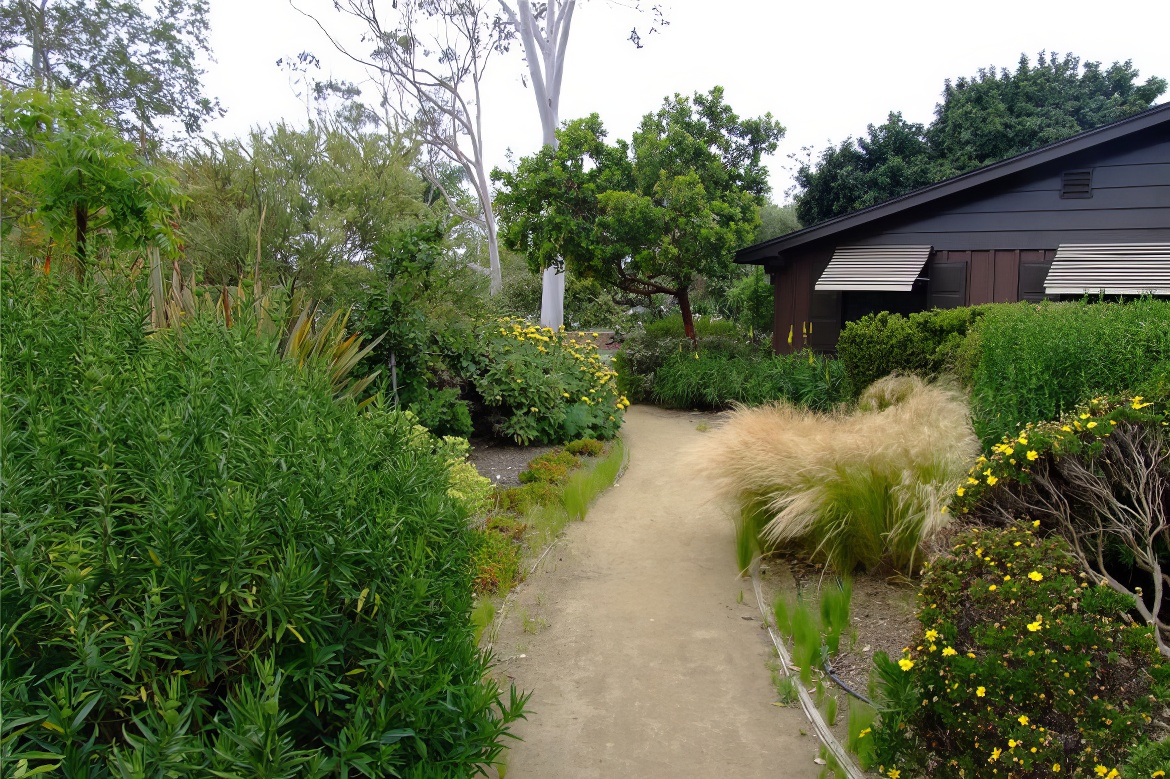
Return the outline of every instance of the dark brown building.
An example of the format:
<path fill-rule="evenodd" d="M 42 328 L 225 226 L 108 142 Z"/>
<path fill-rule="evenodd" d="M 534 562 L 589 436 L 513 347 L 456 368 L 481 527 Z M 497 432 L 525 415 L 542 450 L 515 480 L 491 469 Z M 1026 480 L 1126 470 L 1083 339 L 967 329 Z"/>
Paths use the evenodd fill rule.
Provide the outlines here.
<path fill-rule="evenodd" d="M 774 347 L 779 354 L 807 347 L 831 352 L 844 323 L 878 310 L 905 313 L 926 309 L 1101 293 L 1170 295 L 1170 103 L 1116 122 L 864 209 L 740 250 L 736 262 L 763 265 L 773 281 L 775 314 Z"/>

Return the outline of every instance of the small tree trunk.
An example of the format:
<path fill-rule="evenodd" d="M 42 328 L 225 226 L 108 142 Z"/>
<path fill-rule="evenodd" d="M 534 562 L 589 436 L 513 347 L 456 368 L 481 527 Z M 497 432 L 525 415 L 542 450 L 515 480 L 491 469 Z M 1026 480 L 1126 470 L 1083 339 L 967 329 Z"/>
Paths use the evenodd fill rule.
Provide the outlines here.
<path fill-rule="evenodd" d="M 77 262 L 77 275 L 79 280 L 83 280 L 87 263 L 87 254 L 88 208 L 86 203 L 77 203 L 74 208 L 75 216 L 75 251 Z"/>
<path fill-rule="evenodd" d="M 689 289 L 686 287 L 681 287 L 676 291 L 675 296 L 679 303 L 683 320 L 685 334 L 697 348 L 698 343 L 689 300 Z"/>

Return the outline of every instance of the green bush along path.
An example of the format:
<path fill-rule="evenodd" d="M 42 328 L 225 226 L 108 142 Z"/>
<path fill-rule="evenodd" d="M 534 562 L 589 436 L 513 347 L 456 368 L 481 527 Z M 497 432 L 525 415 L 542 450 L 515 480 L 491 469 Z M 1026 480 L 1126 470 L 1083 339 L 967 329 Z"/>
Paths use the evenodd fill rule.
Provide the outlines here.
<path fill-rule="evenodd" d="M 622 436 L 630 452 L 630 465 L 616 486 L 600 497 L 584 522 L 571 524 L 566 536 L 544 560 L 543 570 L 521 585 L 493 644 L 502 661 L 499 671 L 533 694 L 528 720 L 512 727 L 521 740 L 507 754 L 507 778 L 572 777 L 784 776 L 798 779 L 817 776 L 817 745 L 799 709 L 776 706 L 767 666 L 772 657 L 748 583 L 737 578 L 733 526 L 697 465 L 688 465 L 686 454 L 703 441 L 699 417 L 637 405 L 628 410 Z M 736 603 L 741 590 L 749 596 Z"/>

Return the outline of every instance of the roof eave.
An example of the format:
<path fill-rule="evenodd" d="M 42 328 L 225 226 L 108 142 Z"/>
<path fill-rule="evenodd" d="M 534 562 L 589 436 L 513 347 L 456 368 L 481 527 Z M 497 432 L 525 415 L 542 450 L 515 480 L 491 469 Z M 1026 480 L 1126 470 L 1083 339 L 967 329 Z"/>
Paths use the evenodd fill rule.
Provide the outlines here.
<path fill-rule="evenodd" d="M 1170 102 L 1101 127 L 1092 129 L 1039 148 L 983 167 L 891 199 L 740 250 L 735 254 L 735 262 L 742 264 L 760 264 L 777 259 L 785 251 L 910 210 L 917 207 L 1092 148 L 1170 121 Z"/>

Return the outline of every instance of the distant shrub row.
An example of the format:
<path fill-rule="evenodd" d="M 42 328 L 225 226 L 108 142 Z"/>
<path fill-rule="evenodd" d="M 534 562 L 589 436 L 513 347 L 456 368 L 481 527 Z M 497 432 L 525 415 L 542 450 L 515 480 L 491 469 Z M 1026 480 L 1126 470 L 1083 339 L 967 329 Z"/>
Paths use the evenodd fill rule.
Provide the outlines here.
<path fill-rule="evenodd" d="M 724 409 L 736 404 L 757 405 L 779 400 L 785 400 L 810 409 L 826 411 L 850 397 L 849 386 L 839 361 L 807 352 L 794 355 L 769 355 L 739 356 L 713 351 L 701 351 L 675 354 L 657 370 L 652 394 L 655 401 L 666 407 L 683 408 Z"/>
<path fill-rule="evenodd" d="M 1164 392 L 1170 372 L 1170 302 L 1146 298 L 1124 303 L 1111 302 L 1015 303 L 923 312 L 907 316 L 885 313 L 867 316 L 845 326 L 838 345 L 838 354 L 855 394 L 880 376 L 895 372 L 931 376 L 953 372 L 972 393 L 975 431 L 987 445 L 1025 424 L 1053 419 L 1093 395 L 1131 391 Z"/>

